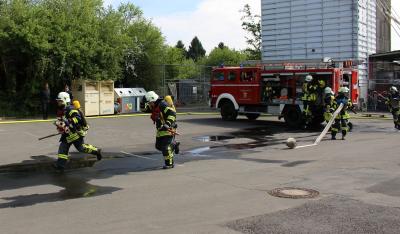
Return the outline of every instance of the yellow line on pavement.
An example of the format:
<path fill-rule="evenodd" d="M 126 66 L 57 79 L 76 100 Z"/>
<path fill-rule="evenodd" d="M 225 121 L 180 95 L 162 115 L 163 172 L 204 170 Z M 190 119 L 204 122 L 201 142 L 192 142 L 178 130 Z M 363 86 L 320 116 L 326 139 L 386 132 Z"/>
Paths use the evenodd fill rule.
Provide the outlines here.
<path fill-rule="evenodd" d="M 144 116 L 148 116 L 151 114 L 143 113 L 138 113 L 136 114 L 130 114 L 114 115 L 96 116 L 86 117 L 89 119 L 97 119 L 116 118 L 137 117 Z M 0 121 L 0 125 L 3 124 L 11 124 L 32 123 L 37 123 L 54 122 L 54 118 L 50 120 L 27 120 L 7 121 Z M 176 114 L 181 115 L 219 115 L 219 112 L 179 112 Z M 365 116 L 352 116 L 351 119 L 364 119 L 385 120 L 392 120 L 392 118 L 390 117 L 377 117 L 373 116 L 369 117 Z M 261 115 L 264 116 L 271 116 L 267 114 L 266 114 Z"/>
<path fill-rule="evenodd" d="M 130 114 L 116 115 L 96 116 L 86 117 L 89 119 L 96 119 L 115 118 L 136 117 L 143 116 L 148 116 L 151 114 L 139 113 L 137 114 Z M 56 120 L 54 119 L 50 120 L 27 120 L 7 121 L 0 121 L 0 124 L 12 124 L 31 123 L 38 123 L 53 122 Z M 210 113 L 204 112 L 184 112 L 182 113 L 178 113 L 178 115 L 215 115 L 218 113 L 212 112 L 208 112 Z"/>

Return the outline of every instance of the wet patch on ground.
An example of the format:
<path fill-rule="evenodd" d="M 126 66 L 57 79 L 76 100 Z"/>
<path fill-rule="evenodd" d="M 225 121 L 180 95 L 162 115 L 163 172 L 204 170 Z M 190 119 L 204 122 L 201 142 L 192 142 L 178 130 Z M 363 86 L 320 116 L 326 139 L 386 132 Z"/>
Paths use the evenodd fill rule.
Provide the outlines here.
<path fill-rule="evenodd" d="M 21 172 L 42 172 L 53 171 L 54 169 L 53 165 L 55 161 L 55 159 L 51 157 L 44 155 L 40 155 L 38 156 L 32 156 L 31 159 L 33 160 L 26 160 L 19 163 L 4 165 L 0 165 L 0 174 L 6 173 Z M 97 160 L 96 158 L 89 156 L 79 157 L 71 157 L 66 169 L 77 169 L 81 168 L 92 167 Z"/>
<path fill-rule="evenodd" d="M 227 224 L 228 227 L 237 231 L 244 233 L 252 233 L 256 234 L 260 233 L 397 233 L 400 228 L 400 209 L 368 204 L 359 201 L 336 196 L 314 201 L 312 201 L 298 207 L 267 214 L 234 221 Z"/>
<path fill-rule="evenodd" d="M 366 189 L 367 192 L 372 193 L 377 193 L 384 194 L 389 196 L 400 197 L 400 178 L 396 178 L 391 180 L 390 180 L 379 183 Z"/>
<path fill-rule="evenodd" d="M 224 141 L 229 140 L 235 138 L 234 136 L 201 136 L 197 137 L 192 138 L 197 141 L 206 142 L 213 142 Z"/>
<path fill-rule="evenodd" d="M 78 153 L 72 153 L 66 169 L 63 173 L 57 172 L 53 167 L 55 158 L 44 155 L 32 156 L 30 160 L 26 160 L 20 163 L 5 165 L 0 165 L 0 208 L 21 207 L 42 203 L 61 201 L 65 200 L 98 196 L 110 194 L 121 189 L 121 188 L 94 185 L 89 183 L 90 180 L 97 179 L 105 179 L 117 175 L 121 175 L 133 172 L 138 172 L 154 170 L 160 170 L 163 162 L 160 155 L 151 154 L 148 151 L 148 155 L 154 155 L 158 160 L 148 160 L 144 157 L 139 159 L 136 155 L 131 156 L 118 152 L 113 153 L 105 153 L 102 161 L 98 162 L 95 158 Z M 2 191 L 23 189 L 38 186 L 45 186 L 52 185 L 59 187 L 59 191 L 43 194 L 33 194 L 13 196 L 1 196 Z"/>
<path fill-rule="evenodd" d="M 307 164 L 316 161 L 314 160 L 305 160 L 301 161 L 297 161 L 286 163 L 280 166 L 285 167 L 295 167 L 299 165 Z"/>
<path fill-rule="evenodd" d="M 121 189 L 114 187 L 97 186 L 88 183 L 88 179 L 82 178 L 79 176 L 70 175 L 66 173 L 65 174 L 47 173 L 32 174 L 26 173 L 19 173 L 18 175 L 14 174 L 2 175 L 0 179 L 2 183 L 0 193 L 2 190 L 17 189 L 27 187 L 32 187 L 42 185 L 53 185 L 61 188 L 59 191 L 49 193 L 41 194 L 36 193 L 27 195 L 20 195 L 9 197 L 0 197 L 0 209 L 5 208 L 11 208 L 31 206 L 36 204 L 61 201 L 80 198 L 92 197 L 110 194 Z"/>

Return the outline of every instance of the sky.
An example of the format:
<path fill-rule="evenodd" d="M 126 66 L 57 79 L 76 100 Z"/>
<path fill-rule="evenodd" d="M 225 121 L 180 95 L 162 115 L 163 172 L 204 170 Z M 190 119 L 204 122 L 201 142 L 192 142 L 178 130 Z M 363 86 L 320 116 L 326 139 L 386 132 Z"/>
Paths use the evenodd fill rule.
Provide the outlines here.
<path fill-rule="evenodd" d="M 208 53 L 221 42 L 230 48 L 243 49 L 247 48 L 245 40 L 246 33 L 241 26 L 241 14 L 239 11 L 248 3 L 251 7 L 253 13 L 261 15 L 261 0 L 105 0 L 103 4 L 108 5 L 118 6 L 120 2 L 131 2 L 142 9 L 145 17 L 152 20 L 155 25 L 160 28 L 168 44 L 174 46 L 180 39 L 185 45 L 187 49 L 192 39 L 197 36 Z"/>
<path fill-rule="evenodd" d="M 117 7 L 120 3 L 131 2 L 142 9 L 146 18 L 151 19 L 154 24 L 160 28 L 168 44 L 174 46 L 178 40 L 182 40 L 187 48 L 194 36 L 197 36 L 208 53 L 222 41 L 226 46 L 240 50 L 247 47 L 245 40 L 246 33 L 241 27 L 241 13 L 239 12 L 245 4 L 250 4 L 253 14 L 261 14 L 261 0 L 104 0 L 104 5 L 110 5 Z M 400 50 L 400 36 L 396 34 L 392 26 L 392 50 Z M 400 0 L 392 0 L 392 7 L 396 12 L 400 19 Z M 400 35 L 400 24 L 397 31 Z"/>

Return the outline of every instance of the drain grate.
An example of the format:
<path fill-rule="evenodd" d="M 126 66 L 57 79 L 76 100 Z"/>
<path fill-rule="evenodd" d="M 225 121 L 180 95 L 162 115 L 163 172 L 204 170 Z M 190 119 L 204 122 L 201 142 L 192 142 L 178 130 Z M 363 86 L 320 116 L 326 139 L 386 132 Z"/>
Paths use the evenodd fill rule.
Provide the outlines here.
<path fill-rule="evenodd" d="M 298 199 L 305 198 L 313 198 L 318 196 L 319 194 L 319 192 L 315 190 L 303 188 L 285 187 L 283 188 L 277 188 L 270 191 L 268 193 L 272 196 L 284 198 Z"/>

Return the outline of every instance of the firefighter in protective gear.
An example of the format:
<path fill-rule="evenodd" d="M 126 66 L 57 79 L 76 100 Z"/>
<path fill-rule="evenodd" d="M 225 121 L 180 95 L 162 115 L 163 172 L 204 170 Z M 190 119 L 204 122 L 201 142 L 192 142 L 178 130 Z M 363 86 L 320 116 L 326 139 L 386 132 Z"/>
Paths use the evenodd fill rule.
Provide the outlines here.
<path fill-rule="evenodd" d="M 332 117 L 333 112 L 334 112 L 337 107 L 337 105 L 335 101 L 334 93 L 330 87 L 326 87 L 324 90 L 324 110 L 325 108 L 324 114 L 324 118 L 326 122 L 330 122 L 329 121 Z"/>
<path fill-rule="evenodd" d="M 68 156 L 69 150 L 71 145 L 74 145 L 76 149 L 80 152 L 91 154 L 96 156 L 98 161 L 102 159 L 101 150 L 92 145 L 84 143 L 84 138 L 87 133 L 88 127 L 86 122 L 84 118 L 76 108 L 72 105 L 70 105 L 71 100 L 68 93 L 64 92 L 59 92 L 57 99 L 58 106 L 64 109 L 62 117 L 57 119 L 55 123 L 57 129 L 62 135 L 60 140 L 60 144 L 58 152 L 58 159 L 54 166 L 55 166 L 57 170 L 63 171 L 65 168 L 69 158 Z"/>
<path fill-rule="evenodd" d="M 353 108 L 353 106 L 352 102 L 348 99 L 349 89 L 346 87 L 342 87 L 338 90 L 338 94 L 335 100 L 336 104 L 336 108 L 340 106 L 340 104 L 343 104 L 343 107 L 339 114 L 336 116 L 334 124 L 332 125 L 331 132 L 332 140 L 336 140 L 336 135 L 341 129 L 342 136 L 342 140 L 345 140 L 345 137 L 349 130 L 348 122 L 350 117 L 348 110 Z"/>
<path fill-rule="evenodd" d="M 389 91 L 389 94 L 385 102 L 388 107 L 389 111 L 391 112 L 393 116 L 393 120 L 395 128 L 400 130 L 400 121 L 399 117 L 400 111 L 399 105 L 400 107 L 400 97 L 398 89 L 394 86 L 392 86 Z"/>
<path fill-rule="evenodd" d="M 303 84 L 302 91 L 303 89 L 303 94 L 302 98 L 304 110 L 303 111 L 303 117 L 305 121 L 306 126 L 310 124 L 312 120 L 313 116 L 312 115 L 312 110 L 314 109 L 316 101 L 317 101 L 317 93 L 318 85 L 315 84 L 311 81 L 313 81 L 313 77 L 311 75 L 307 75 L 305 78 L 305 82 Z"/>
<path fill-rule="evenodd" d="M 157 131 L 156 136 L 156 142 L 155 146 L 157 150 L 161 151 L 164 157 L 165 165 L 162 167 L 165 169 L 174 168 L 174 153 L 179 153 L 179 143 L 175 143 L 174 138 L 176 134 L 176 130 L 177 126 L 176 121 L 176 113 L 175 109 L 168 104 L 167 101 L 161 98 L 153 91 L 148 91 L 145 96 L 144 99 L 146 103 L 145 105 L 148 109 L 152 110 L 152 114 L 151 118 L 156 126 Z"/>

